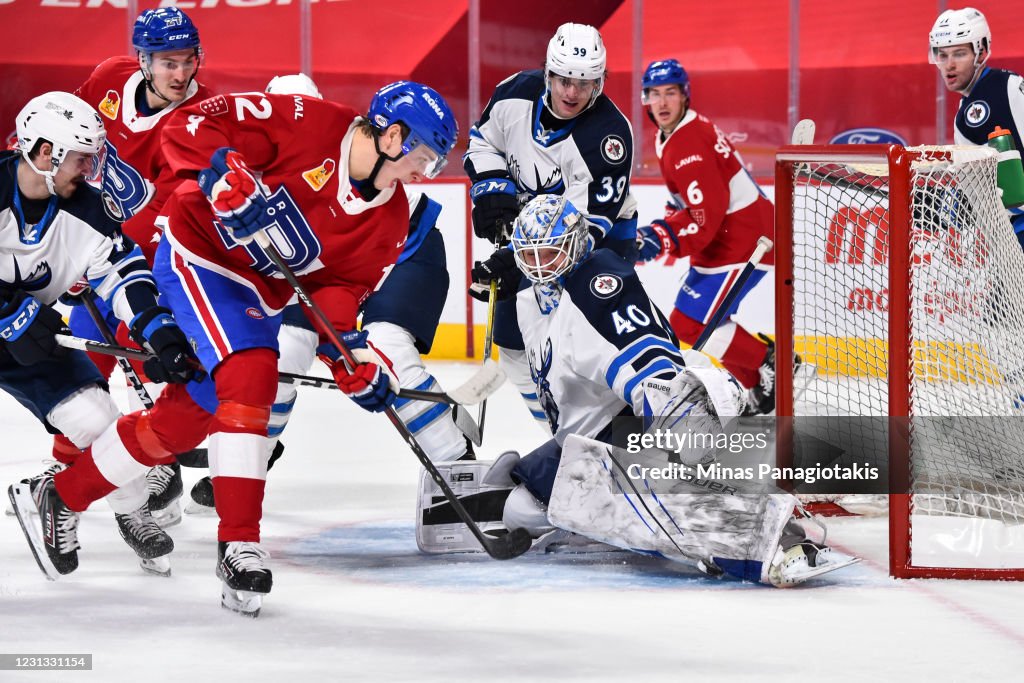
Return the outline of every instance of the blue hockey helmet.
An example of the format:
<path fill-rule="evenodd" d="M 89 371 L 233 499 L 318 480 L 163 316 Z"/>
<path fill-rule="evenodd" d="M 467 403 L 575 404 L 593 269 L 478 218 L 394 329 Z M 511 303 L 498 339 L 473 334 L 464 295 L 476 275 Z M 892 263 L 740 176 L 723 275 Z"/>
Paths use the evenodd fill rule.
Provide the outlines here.
<path fill-rule="evenodd" d="M 548 194 L 535 197 L 526 204 L 515 221 L 511 241 L 517 266 L 532 281 L 539 284 L 554 282 L 573 270 L 583 259 L 589 249 L 589 229 L 583 214 L 570 203 L 564 196 Z"/>
<path fill-rule="evenodd" d="M 685 97 L 690 98 L 690 84 L 687 72 L 676 59 L 657 60 L 648 65 L 642 76 L 642 104 L 648 104 L 647 93 L 649 88 L 673 84 L 677 84 Z"/>
<path fill-rule="evenodd" d="M 136 20 L 133 28 L 132 41 L 133 47 L 139 52 L 149 54 L 157 52 L 200 48 L 199 31 L 189 17 L 177 7 L 163 7 L 142 12 Z"/>
<path fill-rule="evenodd" d="M 429 178 L 435 178 L 447 164 L 447 156 L 453 149 L 458 137 L 458 124 L 454 114 L 445 99 L 435 90 L 425 85 L 409 81 L 398 81 L 382 88 L 372 97 L 367 116 L 368 121 L 379 133 L 384 131 L 390 126 L 397 123 L 403 124 L 410 130 L 402 142 L 402 155 L 407 154 L 420 145 L 425 145 L 437 154 L 437 159 L 427 169 L 425 175 Z M 389 157 L 381 153 L 378 145 L 377 153 L 391 161 L 397 161 L 401 156 Z"/>

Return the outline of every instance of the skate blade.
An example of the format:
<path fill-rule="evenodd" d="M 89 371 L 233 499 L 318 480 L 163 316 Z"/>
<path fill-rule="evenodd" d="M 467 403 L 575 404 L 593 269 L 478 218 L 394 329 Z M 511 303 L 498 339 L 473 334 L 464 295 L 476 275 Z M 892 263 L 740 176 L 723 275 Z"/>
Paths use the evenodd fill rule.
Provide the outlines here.
<path fill-rule="evenodd" d="M 235 590 L 226 585 L 222 585 L 222 607 L 226 609 L 250 618 L 255 618 L 259 616 L 262 605 L 263 593 L 259 593 L 248 591 Z"/>
<path fill-rule="evenodd" d="M 180 524 L 182 520 L 182 509 L 179 500 L 177 499 L 163 509 L 155 511 L 151 511 L 152 518 L 157 525 L 164 529 Z"/>
<path fill-rule="evenodd" d="M 184 513 L 189 515 L 204 516 L 215 515 L 216 511 L 215 507 L 206 506 L 191 500 L 184 506 Z"/>
<path fill-rule="evenodd" d="M 18 484 L 8 486 L 8 494 L 14 514 L 18 520 L 37 564 L 48 580 L 56 581 L 61 575 L 49 559 L 42 536 L 40 525 L 37 518 L 33 518 L 32 511 L 36 510 L 28 484 Z"/>
<path fill-rule="evenodd" d="M 169 555 L 165 555 L 160 557 L 147 559 L 140 558 L 139 564 L 141 569 L 148 574 L 164 577 L 171 577 L 171 567 Z"/>
<path fill-rule="evenodd" d="M 797 573 L 793 573 L 788 576 L 780 583 L 775 587 L 786 588 L 793 587 L 815 578 L 860 562 L 862 558 L 849 556 L 833 551 L 831 559 L 828 563 L 814 567 L 809 567 Z"/>

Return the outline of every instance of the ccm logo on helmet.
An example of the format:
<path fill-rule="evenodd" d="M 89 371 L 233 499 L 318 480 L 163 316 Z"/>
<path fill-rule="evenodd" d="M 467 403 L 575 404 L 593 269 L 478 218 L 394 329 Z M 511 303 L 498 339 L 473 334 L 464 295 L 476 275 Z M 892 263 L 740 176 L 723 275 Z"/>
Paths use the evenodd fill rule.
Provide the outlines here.
<path fill-rule="evenodd" d="M 440 120 L 444 118 L 444 113 L 436 101 L 435 101 L 428 93 L 424 92 L 421 94 L 423 98 L 429 105 L 438 116 Z"/>

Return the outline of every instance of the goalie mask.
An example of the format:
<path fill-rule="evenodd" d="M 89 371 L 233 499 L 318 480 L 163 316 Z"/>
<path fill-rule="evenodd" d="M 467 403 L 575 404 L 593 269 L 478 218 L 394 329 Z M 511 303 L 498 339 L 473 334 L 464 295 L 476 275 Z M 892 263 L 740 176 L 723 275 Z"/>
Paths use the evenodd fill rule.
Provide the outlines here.
<path fill-rule="evenodd" d="M 526 204 L 515 221 L 511 242 L 517 267 L 534 283 L 541 284 L 554 282 L 573 270 L 585 256 L 589 248 L 589 231 L 584 216 L 564 197 L 556 195 L 539 195 Z"/>
<path fill-rule="evenodd" d="M 31 169 L 45 178 L 47 188 L 51 194 L 55 194 L 54 177 L 69 153 L 74 151 L 92 156 L 92 172 L 88 175 L 93 177 L 98 169 L 99 155 L 105 144 L 106 132 L 97 112 L 84 101 L 70 93 L 55 91 L 38 96 L 29 101 L 17 116 L 16 122 L 18 141 L 18 150 Z M 52 143 L 51 168 L 40 170 L 30 159 L 31 153 L 40 140 Z"/>
<path fill-rule="evenodd" d="M 991 33 L 985 16 L 976 9 L 969 7 L 957 10 L 947 10 L 939 15 L 929 35 L 930 50 L 929 55 L 929 63 L 937 64 L 937 54 L 939 49 L 969 43 L 975 52 L 975 64 L 980 67 L 986 61 L 991 50 Z M 986 53 L 985 58 L 980 58 L 983 49 Z"/>
<path fill-rule="evenodd" d="M 544 98 L 549 110 L 554 114 L 550 99 L 552 77 L 559 77 L 576 80 L 591 81 L 595 84 L 587 104 L 580 113 L 587 110 L 595 104 L 602 91 L 606 73 L 607 54 L 600 33 L 592 26 L 580 24 L 567 23 L 560 26 L 548 45 L 545 66 L 545 82 L 546 88 Z"/>

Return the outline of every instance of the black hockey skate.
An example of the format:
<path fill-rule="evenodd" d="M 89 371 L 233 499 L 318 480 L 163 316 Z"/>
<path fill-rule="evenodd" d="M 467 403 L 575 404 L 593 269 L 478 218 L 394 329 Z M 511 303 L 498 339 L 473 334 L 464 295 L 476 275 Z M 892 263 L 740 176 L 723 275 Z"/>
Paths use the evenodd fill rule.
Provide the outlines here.
<path fill-rule="evenodd" d="M 80 547 L 77 537 L 77 531 L 80 515 L 68 508 L 55 489 L 53 475 L 45 474 L 11 485 L 8 489 L 8 494 L 23 531 L 38 565 L 48 579 L 53 580 L 77 570 L 78 565 L 77 551 Z M 32 513 L 39 514 L 40 520 L 32 520 Z"/>
<path fill-rule="evenodd" d="M 192 515 L 214 514 L 215 509 L 214 491 L 211 476 L 206 476 L 197 481 L 190 491 L 191 501 L 185 506 L 184 513 Z M 278 440 L 268 461 L 268 471 L 272 468 L 275 462 L 284 454 L 284 444 Z"/>
<path fill-rule="evenodd" d="M 261 610 L 263 595 L 269 593 L 272 587 L 272 571 L 266 566 L 270 555 L 255 542 L 219 542 L 216 574 L 222 581 L 222 607 L 243 615 L 254 618 L 258 616 Z"/>
<path fill-rule="evenodd" d="M 169 465 L 159 465 L 152 468 L 146 475 L 146 484 L 149 495 L 148 507 L 153 518 L 160 527 L 167 528 L 181 522 L 182 513 L 180 499 L 183 493 L 183 485 L 180 465 L 176 462 Z"/>
<path fill-rule="evenodd" d="M 32 479 L 47 475 L 54 475 L 62 471 L 67 468 L 67 465 L 58 461 L 43 461 L 51 464 L 39 475 L 35 477 L 28 477 L 24 478 L 19 482 L 22 484 L 29 484 Z M 15 516 L 16 513 L 12 502 L 9 501 L 5 506 L 5 515 L 10 516 Z"/>
<path fill-rule="evenodd" d="M 748 406 L 743 415 L 769 415 L 775 411 L 776 403 L 776 381 L 775 362 L 776 358 L 774 341 L 765 335 L 758 333 L 759 338 L 766 343 L 767 347 L 764 359 L 759 369 L 759 383 L 748 391 Z M 797 354 L 794 358 L 793 372 L 796 377 L 802 364 L 802 358 Z"/>
<path fill-rule="evenodd" d="M 173 540 L 155 521 L 146 503 L 137 510 L 127 514 L 114 514 L 122 538 L 140 558 L 140 566 L 145 572 L 162 576 L 170 576 L 171 570 L 169 555 L 174 549 Z"/>

